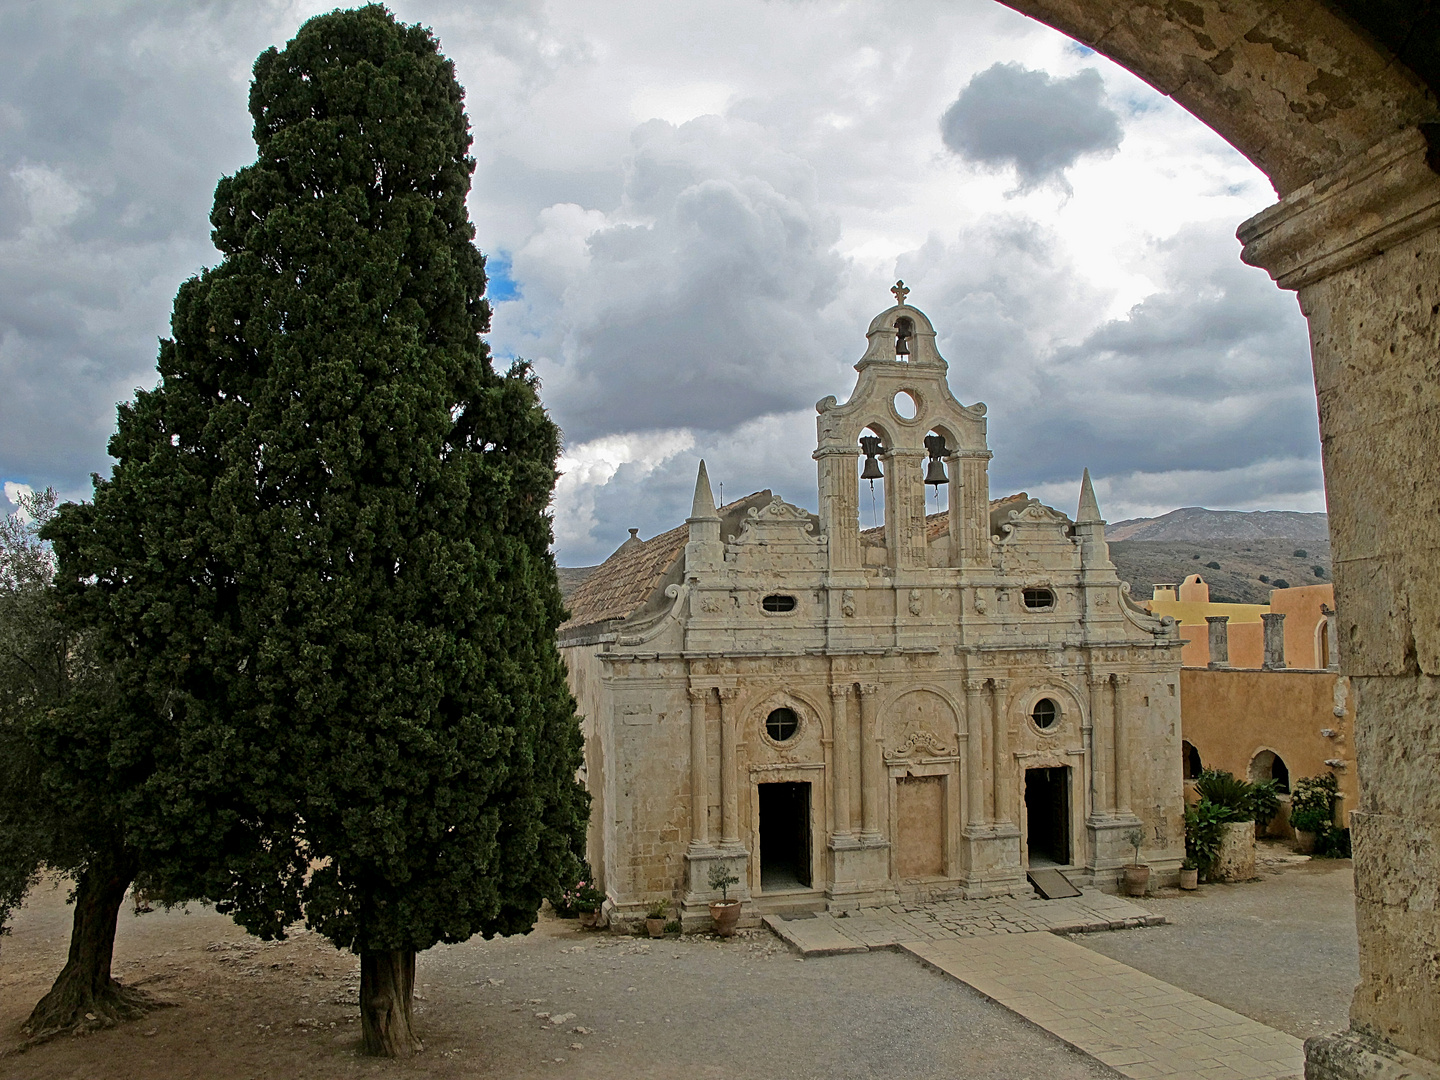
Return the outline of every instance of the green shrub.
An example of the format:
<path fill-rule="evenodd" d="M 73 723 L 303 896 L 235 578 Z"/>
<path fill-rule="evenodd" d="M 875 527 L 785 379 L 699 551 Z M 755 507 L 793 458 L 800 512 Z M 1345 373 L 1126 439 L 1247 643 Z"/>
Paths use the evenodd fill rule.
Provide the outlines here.
<path fill-rule="evenodd" d="M 1324 566 L 1316 565 L 1311 568 L 1317 578 L 1323 578 L 1327 575 Z"/>
<path fill-rule="evenodd" d="M 1287 589 L 1290 587 L 1288 581 L 1282 578 L 1280 579 L 1275 579 L 1271 584 L 1278 589 Z"/>
<path fill-rule="evenodd" d="M 1332 773 L 1299 780 L 1295 785 L 1291 800 L 1290 823 L 1293 830 L 1317 833 L 1317 849 L 1319 836 L 1333 825 L 1334 803 L 1338 790 L 1338 781 Z"/>
<path fill-rule="evenodd" d="M 667 916 L 670 905 L 669 901 L 665 899 L 659 899 L 648 906 L 646 914 L 646 919 L 663 919 Z"/>
<path fill-rule="evenodd" d="M 1196 779 L 1197 791 L 1203 801 L 1208 802 L 1225 814 L 1224 821 L 1236 821 L 1253 820 L 1252 796 L 1253 786 L 1247 782 L 1239 779 L 1226 770 L 1203 769 Z"/>
<path fill-rule="evenodd" d="M 1278 786 L 1278 781 L 1271 780 L 1250 783 L 1249 805 L 1253 819 L 1262 829 L 1278 814 L 1280 805 Z"/>
<path fill-rule="evenodd" d="M 1270 579 L 1268 575 L 1262 574 L 1258 576 L 1258 580 L 1262 583 L 1269 583 Z"/>
<path fill-rule="evenodd" d="M 1304 549 L 1295 549 L 1293 553 L 1293 557 L 1302 559 L 1308 557 L 1308 552 Z"/>
<path fill-rule="evenodd" d="M 1351 837 L 1349 828 L 1340 828 L 1328 824 L 1317 836 L 1315 854 L 1322 858 L 1351 858 Z"/>
<path fill-rule="evenodd" d="M 1212 569 L 1217 570 L 1221 569 L 1221 564 L 1213 560 L 1205 563 L 1205 567 Z"/>
<path fill-rule="evenodd" d="M 1185 834 L 1186 858 L 1207 879 L 1217 858 L 1223 834 L 1223 826 L 1232 820 L 1228 809 L 1202 799 L 1199 804 L 1185 809 Z"/>

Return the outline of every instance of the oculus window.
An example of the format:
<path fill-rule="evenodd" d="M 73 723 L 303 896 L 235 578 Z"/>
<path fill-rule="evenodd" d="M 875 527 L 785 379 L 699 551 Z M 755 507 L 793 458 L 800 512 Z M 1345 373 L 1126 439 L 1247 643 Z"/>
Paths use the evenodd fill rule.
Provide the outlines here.
<path fill-rule="evenodd" d="M 795 711 L 787 707 L 774 709 L 768 716 L 765 723 L 767 733 L 771 739 L 778 743 L 786 742 L 795 736 L 799 726 L 799 719 Z"/>

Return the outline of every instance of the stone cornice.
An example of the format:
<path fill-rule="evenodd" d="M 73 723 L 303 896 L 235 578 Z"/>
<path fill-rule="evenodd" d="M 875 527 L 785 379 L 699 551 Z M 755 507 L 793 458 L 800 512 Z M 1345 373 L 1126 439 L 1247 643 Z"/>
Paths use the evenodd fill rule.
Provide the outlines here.
<path fill-rule="evenodd" d="M 1434 125 L 1425 125 L 1426 131 L 1411 127 L 1384 139 L 1331 174 L 1311 182 L 1243 223 L 1238 230 L 1244 262 L 1265 269 L 1281 288 L 1298 290 L 1372 257 L 1417 234 L 1440 225 L 1440 179 L 1431 162 L 1438 156 L 1426 134 L 1440 142 L 1440 132 L 1429 132 Z"/>

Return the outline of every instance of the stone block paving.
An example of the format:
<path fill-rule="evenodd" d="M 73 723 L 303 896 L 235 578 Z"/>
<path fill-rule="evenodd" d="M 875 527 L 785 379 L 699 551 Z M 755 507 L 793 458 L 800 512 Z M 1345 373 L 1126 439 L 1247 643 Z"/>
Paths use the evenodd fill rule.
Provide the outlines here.
<path fill-rule="evenodd" d="M 1281 1080 L 1303 1074 L 1302 1041 L 1152 977 L 1057 935 L 1157 924 L 1166 921 L 1125 900 L 1087 889 L 1080 898 L 1046 901 L 1036 897 L 1011 897 L 870 909 L 841 918 L 827 914 L 800 918 L 766 917 L 765 924 L 805 955 L 823 955 L 880 948 L 899 949 L 969 986 L 1134 1080 Z"/>

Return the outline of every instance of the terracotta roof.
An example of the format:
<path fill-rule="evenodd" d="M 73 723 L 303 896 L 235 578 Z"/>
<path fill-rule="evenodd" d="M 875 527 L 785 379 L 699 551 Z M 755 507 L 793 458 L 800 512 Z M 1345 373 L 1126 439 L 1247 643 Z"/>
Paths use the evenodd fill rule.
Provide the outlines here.
<path fill-rule="evenodd" d="M 688 525 L 682 525 L 642 542 L 633 536 L 598 567 L 569 595 L 566 604 L 570 617 L 557 629 L 561 631 L 626 617 L 644 605 L 682 554 L 689 537 Z M 723 520 L 736 511 L 745 509 L 761 495 L 768 502 L 769 490 L 749 495 L 718 509 L 717 513 Z"/>

